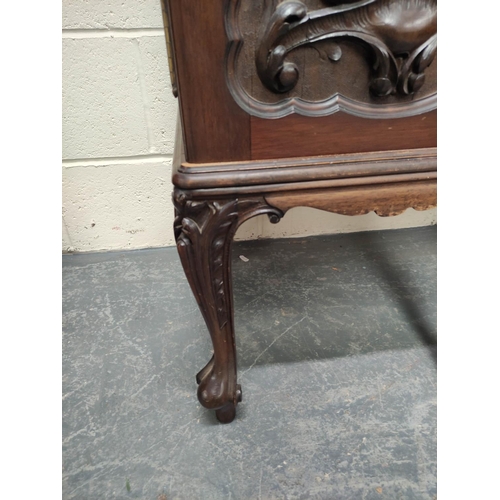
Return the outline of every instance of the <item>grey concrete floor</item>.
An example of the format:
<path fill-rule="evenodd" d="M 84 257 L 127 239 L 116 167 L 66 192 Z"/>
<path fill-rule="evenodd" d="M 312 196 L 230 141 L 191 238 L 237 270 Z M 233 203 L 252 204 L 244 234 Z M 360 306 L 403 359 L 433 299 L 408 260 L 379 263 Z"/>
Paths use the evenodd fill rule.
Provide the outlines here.
<path fill-rule="evenodd" d="M 436 227 L 422 228 L 293 239 L 235 243 L 233 258 L 234 294 L 239 376 L 244 395 L 235 421 L 228 425 L 217 424 L 214 414 L 197 403 L 195 373 L 210 359 L 211 347 L 208 334 L 183 273 L 175 248 L 63 256 L 63 498 L 68 499 L 326 499 L 436 499 Z"/>

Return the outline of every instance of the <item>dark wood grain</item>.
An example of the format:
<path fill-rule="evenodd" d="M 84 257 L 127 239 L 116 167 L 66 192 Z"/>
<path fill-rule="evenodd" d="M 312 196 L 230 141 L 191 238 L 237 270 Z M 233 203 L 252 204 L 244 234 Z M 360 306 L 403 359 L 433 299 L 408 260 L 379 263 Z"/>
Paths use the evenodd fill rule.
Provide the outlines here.
<path fill-rule="evenodd" d="M 251 117 L 251 139 L 252 159 L 287 158 L 301 156 L 328 155 L 359 152 L 368 152 L 390 150 L 437 147 L 437 111 L 422 115 L 396 119 L 365 119 L 342 113 L 316 118 L 293 115 L 274 120 L 268 120 L 255 117 Z"/>
<path fill-rule="evenodd" d="M 172 177 L 174 185 L 186 189 L 202 189 L 225 188 L 227 192 L 243 192 L 256 189 L 266 192 L 281 189 L 280 185 L 295 185 L 299 190 L 303 188 L 302 184 L 309 182 L 328 182 L 332 185 L 341 181 L 354 183 L 357 178 L 368 178 L 372 180 L 376 176 L 382 176 L 436 172 L 437 164 L 437 155 L 436 148 L 388 151 L 369 153 L 358 153 L 330 156 L 266 160 L 256 160 L 248 162 L 237 162 L 210 164 L 194 164 L 183 162 L 179 155 L 174 155 Z"/>
<path fill-rule="evenodd" d="M 374 186 L 405 182 L 416 182 L 426 180 L 433 180 L 437 179 L 437 171 L 422 171 L 424 172 L 405 173 L 399 174 L 369 176 L 329 179 L 313 181 L 301 181 L 290 183 L 283 183 L 264 185 L 261 184 L 253 186 L 240 186 L 190 190 L 194 196 L 202 198 L 205 196 L 239 196 L 243 195 L 276 193 L 307 190 L 307 191 L 359 186 Z"/>
<path fill-rule="evenodd" d="M 224 7 L 225 3 L 221 0 L 165 0 L 172 37 L 171 41 L 175 54 L 174 62 L 178 88 L 187 160 L 194 162 L 212 162 L 250 159 L 250 129 L 249 116 L 233 100 L 226 85 L 225 70 L 225 57 L 228 43 L 225 32 L 224 23 L 225 14 Z"/>
<path fill-rule="evenodd" d="M 266 200 L 270 205 L 279 209 L 284 212 L 296 206 L 302 206 L 316 208 L 344 215 L 360 215 L 373 212 L 381 216 L 391 216 L 400 214 L 410 207 L 419 210 L 425 210 L 437 206 L 437 184 L 435 179 L 415 182 L 407 182 L 329 189 L 319 189 L 279 193 L 266 195 Z"/>
<path fill-rule="evenodd" d="M 428 66 L 434 54 L 432 44 L 424 48 L 421 57 L 419 41 L 399 36 L 406 26 L 418 27 L 418 6 L 434 5 L 434 0 L 366 0 L 365 5 L 392 7 L 402 15 L 395 17 L 389 12 L 385 19 L 397 24 L 382 26 L 382 41 L 401 60 L 396 69 L 405 72 L 403 86 L 392 92 L 401 79 L 399 75 L 380 67 L 370 68 L 363 53 L 350 46 L 342 47 L 343 56 L 336 68 L 342 73 L 344 89 L 358 93 L 362 105 L 378 106 L 366 95 L 370 80 L 382 94 L 386 75 L 391 84 L 391 94 L 385 97 L 376 118 L 334 110 L 334 114 L 313 117 L 292 114 L 282 118 L 260 118 L 246 113 L 228 88 L 237 70 L 250 90 L 258 77 L 255 68 L 233 66 L 242 47 L 240 35 L 255 44 L 258 40 L 259 22 L 251 22 L 245 34 L 237 30 L 238 0 L 169 0 L 165 3 L 171 32 L 172 54 L 181 112 L 173 161 L 173 174 L 175 214 L 174 231 L 181 262 L 210 334 L 214 351 L 212 358 L 197 375 L 198 399 L 204 407 L 215 410 L 218 420 L 227 423 L 234 419 L 242 394 L 237 378 L 231 271 L 231 243 L 238 226 L 251 217 L 266 213 L 275 224 L 291 208 L 302 206 L 353 216 L 373 212 L 383 216 L 397 215 L 409 208 L 424 210 L 437 205 L 436 111 L 399 117 L 398 106 L 405 106 L 414 98 L 408 94 L 430 90 L 422 86 L 424 70 L 429 84 L 435 82 L 435 64 Z M 316 55 L 307 48 L 295 50 L 292 43 L 285 57 L 301 68 L 301 84 L 295 82 L 293 91 L 302 92 L 310 108 L 328 74 L 328 67 L 318 63 Z M 305 0 L 310 11 L 316 11 L 325 5 L 355 4 L 350 0 Z M 263 4 L 254 1 L 252 8 L 298 5 L 298 0 L 286 4 L 271 0 L 263 0 Z M 260 82 L 259 99 L 271 94 L 275 100 L 286 94 L 275 94 Z M 329 33 L 332 26 L 331 20 L 324 19 L 314 27 Z M 407 41 L 416 55 L 404 69 Z M 421 38 L 427 40 L 434 27 L 431 23 L 422 30 Z M 260 55 L 264 73 L 269 50 L 264 49 Z M 280 44 L 270 37 L 269 46 L 278 53 Z M 415 23 L 401 12 L 411 7 Z M 297 34 L 307 44 L 309 33 L 298 30 Z M 349 68 L 360 68 L 363 73 L 351 72 Z M 267 83 L 273 88 L 274 72 Z M 254 49 L 246 60 L 255 60 Z M 397 39 L 389 39 L 394 27 Z"/>

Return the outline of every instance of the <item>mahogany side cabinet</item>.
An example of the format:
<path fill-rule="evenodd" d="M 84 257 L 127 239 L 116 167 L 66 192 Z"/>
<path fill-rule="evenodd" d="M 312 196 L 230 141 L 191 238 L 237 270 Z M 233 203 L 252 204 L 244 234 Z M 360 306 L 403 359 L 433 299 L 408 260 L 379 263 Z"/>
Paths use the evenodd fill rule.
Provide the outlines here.
<path fill-rule="evenodd" d="M 243 392 L 237 381 L 230 256 L 232 239 L 239 225 L 255 215 L 266 214 L 276 224 L 291 207 L 304 206 L 352 216 L 373 211 L 380 216 L 394 216 L 411 207 L 420 211 L 436 206 L 437 153 L 436 146 L 437 88 L 437 0 L 162 0 L 166 37 L 174 95 L 179 97 L 180 129 L 173 167 L 175 217 L 174 228 L 179 255 L 187 278 L 210 333 L 214 350 L 213 357 L 197 376 L 199 402 L 216 413 L 218 420 L 225 423 L 233 421 Z"/>

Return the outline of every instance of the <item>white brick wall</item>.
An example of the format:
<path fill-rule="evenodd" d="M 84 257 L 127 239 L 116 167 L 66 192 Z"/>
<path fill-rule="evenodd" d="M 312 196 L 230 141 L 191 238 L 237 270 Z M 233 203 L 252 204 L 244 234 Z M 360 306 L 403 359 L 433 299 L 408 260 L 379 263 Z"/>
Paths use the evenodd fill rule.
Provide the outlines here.
<path fill-rule="evenodd" d="M 160 0 L 63 0 L 63 226 L 62 239 L 63 251 L 89 251 L 166 246 L 173 245 L 171 192 L 170 173 L 177 113 L 177 102 L 171 92 L 160 4 Z M 265 216 L 248 221 L 238 231 L 237 238 L 278 237 L 425 225 L 435 223 L 436 211 L 418 212 L 411 210 L 398 217 L 378 218 L 373 214 L 357 217 L 348 217 L 305 209 L 294 209 L 277 225 L 271 225 Z"/>
<path fill-rule="evenodd" d="M 158 28 L 163 29 L 160 0 L 63 0 L 62 29 L 98 30 L 117 29 L 143 29 Z"/>
<path fill-rule="evenodd" d="M 159 0 L 120 1 L 116 0 L 63 0 L 63 251 L 88 251 L 173 245 L 170 171 L 178 103 L 172 96 L 168 70 L 160 4 Z"/>

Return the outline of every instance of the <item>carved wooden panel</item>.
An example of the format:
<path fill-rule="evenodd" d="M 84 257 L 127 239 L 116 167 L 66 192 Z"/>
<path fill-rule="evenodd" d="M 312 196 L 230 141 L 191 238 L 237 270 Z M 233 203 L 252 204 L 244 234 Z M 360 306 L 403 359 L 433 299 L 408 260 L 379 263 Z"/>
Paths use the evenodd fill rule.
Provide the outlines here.
<path fill-rule="evenodd" d="M 230 41 L 226 69 L 228 85 L 232 96 L 243 109 L 252 115 L 263 118 L 277 118 L 293 113 L 309 116 L 323 116 L 341 110 L 354 115 L 369 118 L 396 118 L 412 116 L 436 109 L 436 93 L 437 9 L 436 0 L 274 0 L 229 0 L 226 16 L 226 31 Z"/>

